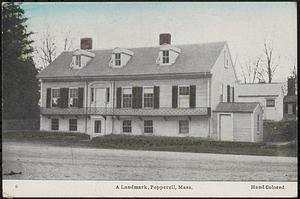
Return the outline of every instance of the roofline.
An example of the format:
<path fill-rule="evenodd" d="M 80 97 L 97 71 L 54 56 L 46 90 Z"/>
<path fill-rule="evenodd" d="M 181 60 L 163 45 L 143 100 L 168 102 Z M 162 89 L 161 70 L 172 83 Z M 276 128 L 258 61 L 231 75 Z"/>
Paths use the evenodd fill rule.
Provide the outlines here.
<path fill-rule="evenodd" d="M 93 76 L 69 76 L 49 77 L 40 77 L 37 74 L 37 78 L 43 80 L 56 80 L 54 81 L 61 80 L 67 80 L 65 81 L 72 80 L 77 80 L 75 81 L 82 80 L 143 80 L 164 79 L 171 79 L 186 78 L 190 78 L 194 79 L 199 78 L 211 78 L 212 74 L 209 72 L 197 72 L 193 73 L 174 73 L 154 74 L 141 74 L 121 75 L 113 75 Z"/>
<path fill-rule="evenodd" d="M 239 86 L 242 85 L 264 85 L 277 84 L 281 84 L 286 82 L 272 82 L 270 83 L 242 83 L 238 84 Z"/>
<path fill-rule="evenodd" d="M 255 109 L 254 110 L 252 111 L 221 111 L 213 110 L 213 112 L 218 112 L 231 113 L 253 113 Z M 258 106 L 254 107 L 256 108 Z"/>

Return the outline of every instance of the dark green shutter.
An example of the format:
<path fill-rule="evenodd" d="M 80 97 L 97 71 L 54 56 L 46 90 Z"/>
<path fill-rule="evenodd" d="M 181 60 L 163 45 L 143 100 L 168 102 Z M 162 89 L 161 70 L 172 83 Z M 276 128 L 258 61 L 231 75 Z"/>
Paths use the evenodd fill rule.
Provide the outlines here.
<path fill-rule="evenodd" d="M 79 88 L 78 91 L 78 108 L 83 108 L 84 98 L 84 88 Z"/>
<path fill-rule="evenodd" d="M 191 85 L 190 88 L 190 93 L 189 100 L 190 108 L 195 108 L 196 104 L 196 87 L 195 85 Z"/>
<path fill-rule="evenodd" d="M 230 102 L 230 85 L 227 85 L 227 102 Z"/>
<path fill-rule="evenodd" d="M 121 101 L 122 93 L 122 89 L 123 88 L 119 87 L 117 89 L 117 97 L 116 95 L 117 99 L 117 108 L 121 108 Z"/>
<path fill-rule="evenodd" d="M 293 114 L 296 114 L 296 103 L 293 103 Z"/>
<path fill-rule="evenodd" d="M 160 93 L 159 92 L 160 90 L 158 86 L 154 86 L 154 108 L 157 108 L 155 109 L 159 108 L 159 95 Z"/>
<path fill-rule="evenodd" d="M 46 99 L 46 108 L 50 108 L 51 106 L 51 88 L 47 88 Z"/>
<path fill-rule="evenodd" d="M 60 103 L 59 103 L 61 108 L 68 108 L 68 102 L 69 92 L 69 88 L 61 88 L 60 91 Z"/>
<path fill-rule="evenodd" d="M 172 108 L 177 108 L 178 104 L 178 86 L 172 86 Z"/>
<path fill-rule="evenodd" d="M 235 102 L 234 95 L 234 87 L 232 87 L 232 97 L 233 101 L 231 102 Z"/>
<path fill-rule="evenodd" d="M 284 106 L 284 113 L 286 113 L 287 115 L 288 111 L 288 103 L 285 103 Z"/>
<path fill-rule="evenodd" d="M 142 108 L 142 103 L 143 95 L 142 97 L 143 92 L 143 88 L 141 87 L 133 87 L 132 90 L 132 108 Z"/>

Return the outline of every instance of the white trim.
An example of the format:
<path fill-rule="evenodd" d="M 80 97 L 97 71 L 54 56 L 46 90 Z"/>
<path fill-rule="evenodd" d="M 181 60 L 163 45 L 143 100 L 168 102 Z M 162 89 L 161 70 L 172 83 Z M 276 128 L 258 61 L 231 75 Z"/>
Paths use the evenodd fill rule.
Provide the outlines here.
<path fill-rule="evenodd" d="M 154 90 L 154 86 L 143 86 L 142 89 L 143 87 L 142 92 L 142 108 L 149 109 L 153 109 L 154 107 Z M 152 104 L 153 106 L 151 107 L 144 107 L 144 89 L 146 88 L 152 88 L 153 90 L 153 94 L 152 92 L 153 95 L 153 97 L 152 102 L 153 100 Z"/>
<path fill-rule="evenodd" d="M 251 116 L 251 124 L 250 122 L 251 128 L 251 142 L 254 142 L 254 122 L 255 122 L 254 118 L 254 114 L 252 111 Z"/>
<path fill-rule="evenodd" d="M 70 97 L 71 99 L 70 94 L 70 90 L 73 89 L 77 89 L 78 96 L 77 97 L 79 100 L 79 87 L 69 87 L 68 90 L 69 88 L 68 95 L 68 108 L 77 108 L 75 107 L 71 107 L 70 104 Z"/>
<path fill-rule="evenodd" d="M 207 79 L 207 107 L 210 107 L 210 79 Z"/>
<path fill-rule="evenodd" d="M 52 96 L 53 92 L 52 91 L 53 89 L 57 89 L 60 90 L 60 88 L 58 87 L 54 87 L 52 88 L 51 86 L 50 90 L 51 88 L 51 94 L 50 107 L 50 108 L 54 107 L 52 105 L 52 98 L 53 100 Z M 60 91 L 59 90 L 59 92 L 60 92 Z"/>
<path fill-rule="evenodd" d="M 131 107 L 125 107 L 128 108 L 132 108 L 132 98 L 133 100 L 132 91 L 132 86 L 124 86 L 126 87 L 121 87 L 121 107 L 119 108 L 124 108 L 123 105 L 123 89 L 131 89 Z"/>

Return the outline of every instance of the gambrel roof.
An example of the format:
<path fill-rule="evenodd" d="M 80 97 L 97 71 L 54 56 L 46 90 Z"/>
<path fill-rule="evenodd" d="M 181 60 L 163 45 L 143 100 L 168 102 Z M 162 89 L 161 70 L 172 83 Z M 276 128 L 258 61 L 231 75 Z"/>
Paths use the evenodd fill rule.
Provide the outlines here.
<path fill-rule="evenodd" d="M 38 78 L 65 77 L 74 77 L 72 76 L 80 77 L 120 75 L 134 75 L 149 74 L 153 75 L 158 74 L 168 74 L 189 73 L 193 73 L 197 72 L 202 73 L 209 73 L 214 65 L 222 50 L 226 44 L 226 42 L 214 42 L 210 43 L 178 45 L 173 45 L 182 50 L 174 65 L 168 66 L 160 66 L 156 64 L 156 59 L 157 59 L 160 47 L 158 46 L 154 47 L 132 48 L 130 49 L 134 54 L 126 66 L 119 68 L 113 68 L 109 67 L 109 62 L 111 57 L 112 49 L 108 50 L 92 50 L 91 52 L 95 53 L 95 57 L 87 64 L 87 66 L 81 69 L 73 69 L 69 67 L 72 60 L 72 56 L 73 52 L 64 52 L 48 66 L 37 75 Z"/>

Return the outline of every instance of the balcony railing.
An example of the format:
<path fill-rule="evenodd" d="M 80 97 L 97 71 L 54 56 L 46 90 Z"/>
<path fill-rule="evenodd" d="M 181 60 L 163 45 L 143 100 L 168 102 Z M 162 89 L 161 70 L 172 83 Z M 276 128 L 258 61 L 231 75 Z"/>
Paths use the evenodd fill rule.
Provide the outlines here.
<path fill-rule="evenodd" d="M 163 107 L 156 109 L 148 109 L 144 108 L 140 109 L 126 108 L 118 108 L 98 107 L 76 108 L 48 108 L 42 107 L 41 110 L 41 114 L 44 115 L 94 115 L 117 116 L 206 116 L 210 115 L 210 108 L 208 107 L 185 108 L 177 108 Z"/>

